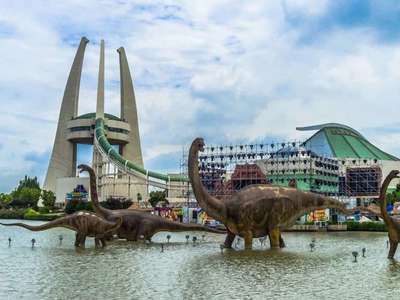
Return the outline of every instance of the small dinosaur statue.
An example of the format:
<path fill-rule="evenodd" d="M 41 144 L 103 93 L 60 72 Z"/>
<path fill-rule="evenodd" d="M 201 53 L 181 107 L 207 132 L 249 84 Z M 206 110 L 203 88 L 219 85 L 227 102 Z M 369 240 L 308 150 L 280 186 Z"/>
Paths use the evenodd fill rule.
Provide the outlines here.
<path fill-rule="evenodd" d="M 192 143 L 189 153 L 188 164 L 188 169 L 190 181 L 196 198 L 200 206 L 205 210 L 208 215 L 225 224 L 228 231 L 226 239 L 224 244 L 226 248 L 231 248 L 236 235 L 244 237 L 246 249 L 252 249 L 252 239 L 264 236 L 269 235 L 271 247 L 276 248 L 280 247 L 283 242 L 280 233 L 282 229 L 290 226 L 301 216 L 307 212 L 325 208 L 336 208 L 346 213 L 345 204 L 335 199 L 308 192 L 304 192 L 294 188 L 287 188 L 269 185 L 251 185 L 244 188 L 223 201 L 211 196 L 205 189 L 202 184 L 199 176 L 198 161 L 198 152 L 204 150 L 204 142 L 202 138 L 196 138 Z"/>
<path fill-rule="evenodd" d="M 186 231 L 203 231 L 217 233 L 225 233 L 225 231 L 209 228 L 205 226 L 194 224 L 185 224 L 171 221 L 159 216 L 153 215 L 149 213 L 131 209 L 110 210 L 103 207 L 99 204 L 97 191 L 95 171 L 87 165 L 82 164 L 77 167 L 81 172 L 88 171 L 90 178 L 90 190 L 92 205 L 95 212 L 111 222 L 118 218 L 122 217 L 122 224 L 116 232 L 117 236 L 131 241 L 146 240 L 150 241 L 152 236 L 158 232 L 165 231 L 173 232 Z"/>
<path fill-rule="evenodd" d="M 22 223 L 0 223 L 2 226 L 17 226 L 25 228 L 32 231 L 40 231 L 47 230 L 52 228 L 61 227 L 67 228 L 76 231 L 75 246 L 84 248 L 86 237 L 94 237 L 96 248 L 100 246 L 105 247 L 106 245 L 105 239 L 106 235 L 110 234 L 119 228 L 122 223 L 122 218 L 118 217 L 115 222 L 108 221 L 96 214 L 91 212 L 80 211 L 73 214 L 62 217 L 39 226 L 33 226 Z"/>

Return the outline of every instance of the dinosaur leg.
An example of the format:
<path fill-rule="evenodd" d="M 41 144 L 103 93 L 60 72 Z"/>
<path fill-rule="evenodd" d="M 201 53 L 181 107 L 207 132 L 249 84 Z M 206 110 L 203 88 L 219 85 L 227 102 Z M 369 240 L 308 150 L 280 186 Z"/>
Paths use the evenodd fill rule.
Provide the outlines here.
<path fill-rule="evenodd" d="M 100 242 L 99 238 L 95 237 L 95 246 L 96 250 L 98 248 L 100 248 Z"/>
<path fill-rule="evenodd" d="M 106 238 L 102 238 L 100 239 L 101 245 L 101 247 L 104 248 L 106 247 Z"/>
<path fill-rule="evenodd" d="M 245 250 L 251 250 L 252 248 L 253 235 L 251 231 L 247 231 L 244 235 L 245 245 Z"/>
<path fill-rule="evenodd" d="M 75 238 L 75 244 L 74 242 L 75 247 L 79 247 L 80 246 L 79 241 L 80 243 L 80 237 L 79 233 L 76 233 Z"/>
<path fill-rule="evenodd" d="M 281 248 L 285 248 L 286 246 L 281 234 L 279 234 L 279 247 Z"/>
<path fill-rule="evenodd" d="M 86 235 L 82 234 L 78 235 L 80 236 L 79 241 L 79 247 L 83 248 L 84 249 L 85 247 Z"/>
<path fill-rule="evenodd" d="M 270 247 L 273 248 L 280 248 L 280 230 L 278 228 L 274 228 L 269 231 Z"/>
<path fill-rule="evenodd" d="M 232 248 L 232 244 L 235 238 L 235 234 L 231 233 L 233 232 L 228 231 L 227 234 L 224 244 L 224 247 L 227 248 Z"/>
<path fill-rule="evenodd" d="M 396 241 L 390 240 L 390 247 L 389 251 L 388 256 L 389 259 L 393 259 L 396 251 L 397 250 L 398 242 Z"/>

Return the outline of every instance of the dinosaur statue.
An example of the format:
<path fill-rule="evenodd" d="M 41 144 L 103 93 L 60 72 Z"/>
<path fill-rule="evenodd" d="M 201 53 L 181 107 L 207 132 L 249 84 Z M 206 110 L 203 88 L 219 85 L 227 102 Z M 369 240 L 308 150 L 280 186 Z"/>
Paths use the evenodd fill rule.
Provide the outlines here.
<path fill-rule="evenodd" d="M 22 223 L 0 223 L 2 226 L 17 226 L 25 228 L 32 231 L 41 231 L 57 227 L 64 227 L 76 231 L 75 246 L 84 248 L 86 237 L 94 237 L 96 248 L 100 246 L 104 247 L 106 246 L 105 237 L 119 228 L 122 223 L 122 217 L 117 217 L 115 222 L 107 221 L 95 213 L 83 211 L 80 211 L 73 214 L 62 217 L 39 226 L 33 226 Z"/>
<path fill-rule="evenodd" d="M 385 179 L 382 184 L 380 192 L 379 200 L 380 212 L 380 216 L 384 221 L 387 227 L 390 246 L 388 256 L 389 259 L 393 259 L 397 249 L 400 238 L 400 221 L 395 220 L 394 218 L 389 215 L 386 209 L 387 205 L 386 194 L 387 189 L 391 181 L 395 178 L 400 178 L 399 174 L 400 171 L 396 170 L 392 170 Z M 371 211 L 366 209 L 364 210 Z"/>
<path fill-rule="evenodd" d="M 202 138 L 196 138 L 192 143 L 189 153 L 188 164 L 189 177 L 194 193 L 199 204 L 206 212 L 211 217 L 225 224 L 228 232 L 224 245 L 227 248 L 231 248 L 236 235 L 243 237 L 245 241 L 245 249 L 252 249 L 252 239 L 264 236 L 269 235 L 271 247 L 278 248 L 283 242 L 280 237 L 281 229 L 289 227 L 301 216 L 305 213 L 318 209 L 329 208 L 335 208 L 346 213 L 345 204 L 335 199 L 289 187 L 288 188 L 269 185 L 251 185 L 244 188 L 223 201 L 211 196 L 205 189 L 202 184 L 199 176 L 198 161 L 198 152 L 204 150 L 204 142 Z"/>
<path fill-rule="evenodd" d="M 88 171 L 90 178 L 90 190 L 92 205 L 95 212 L 105 218 L 106 220 L 113 221 L 118 218 L 122 217 L 122 224 L 116 232 L 117 236 L 120 238 L 126 239 L 130 241 L 145 240 L 151 241 L 151 237 L 155 234 L 162 231 L 176 232 L 187 231 L 203 231 L 217 233 L 225 233 L 225 231 L 209 228 L 205 226 L 194 224 L 184 224 L 168 220 L 162 217 L 150 214 L 151 213 L 130 209 L 109 210 L 103 207 L 99 204 L 97 191 L 95 171 L 87 165 L 82 164 L 77 167 L 81 172 Z"/>

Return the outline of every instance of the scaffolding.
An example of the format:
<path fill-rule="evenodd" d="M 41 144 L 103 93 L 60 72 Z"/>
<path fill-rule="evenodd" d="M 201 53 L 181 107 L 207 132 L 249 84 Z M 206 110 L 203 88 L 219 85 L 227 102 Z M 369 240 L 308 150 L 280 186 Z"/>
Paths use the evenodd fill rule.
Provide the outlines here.
<path fill-rule="evenodd" d="M 204 186 L 212 195 L 222 198 L 230 195 L 244 187 L 251 184 L 271 184 L 281 186 L 288 186 L 294 182 L 299 189 L 339 198 L 375 198 L 379 196 L 382 174 L 380 162 L 375 159 L 356 159 L 352 158 L 340 159 L 321 156 L 304 147 L 304 142 L 298 141 L 289 142 L 244 144 L 240 145 L 216 145 L 208 146 L 199 156 L 199 172 Z M 183 155 L 181 172 L 187 172 L 186 156 Z"/>

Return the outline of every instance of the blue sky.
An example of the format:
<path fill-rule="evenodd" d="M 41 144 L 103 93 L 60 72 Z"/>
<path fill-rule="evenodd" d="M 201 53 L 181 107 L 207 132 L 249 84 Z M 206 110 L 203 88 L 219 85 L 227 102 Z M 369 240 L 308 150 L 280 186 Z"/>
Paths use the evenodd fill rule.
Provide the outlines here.
<path fill-rule="evenodd" d="M 354 127 L 382 149 L 396 155 L 400 155 L 400 135 L 398 113 L 400 90 L 400 5 L 398 1 L 300 0 L 262 1 L 39 1 L 0 2 L 0 112 L 2 116 L 0 134 L 0 192 L 10 191 L 25 174 L 36 175 L 43 181 L 54 137 L 61 99 L 72 60 L 81 36 L 87 36 L 90 41 L 86 52 L 81 84 L 79 114 L 95 111 L 96 83 L 100 38 L 106 39 L 106 111 L 119 115 L 119 76 L 117 47 L 125 47 L 134 79 L 139 115 L 142 144 L 146 167 L 160 171 L 178 170 L 182 147 L 189 144 L 195 136 L 204 136 L 207 143 L 232 143 L 249 141 L 302 139 L 310 133 L 295 132 L 295 127 L 328 122 L 339 122 Z M 79 161 L 90 160 L 90 147 L 80 147 Z"/>

